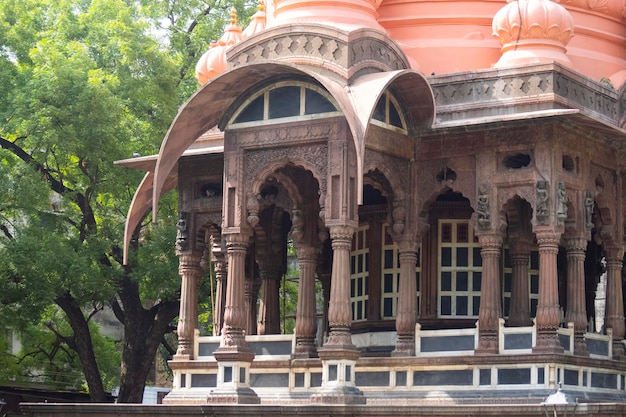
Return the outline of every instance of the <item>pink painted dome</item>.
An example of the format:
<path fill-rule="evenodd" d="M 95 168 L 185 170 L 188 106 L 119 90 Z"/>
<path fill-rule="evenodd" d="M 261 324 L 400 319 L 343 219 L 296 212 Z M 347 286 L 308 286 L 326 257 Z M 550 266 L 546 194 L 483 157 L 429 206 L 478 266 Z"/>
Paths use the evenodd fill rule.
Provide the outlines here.
<path fill-rule="evenodd" d="M 212 42 L 208 51 L 203 54 L 196 65 L 196 79 L 203 85 L 218 75 L 226 71 L 227 68 L 226 53 L 227 48 L 239 42 L 243 39 L 242 30 L 237 24 L 237 15 L 234 7 L 231 11 L 231 16 L 230 23 L 227 27 L 222 37 L 216 42 Z"/>
<path fill-rule="evenodd" d="M 494 67 L 504 67 L 539 63 L 558 62 L 571 68 L 572 64 L 567 56 L 565 47 L 574 35 L 574 23 L 569 11 L 559 4 L 551 0 L 511 0 L 494 16 L 492 26 L 493 34 L 499 41 L 502 46 L 502 55 Z"/>
<path fill-rule="evenodd" d="M 385 32 L 384 28 L 377 21 L 378 14 L 376 10 L 382 0 L 273 0 L 273 19 L 270 25 L 275 26 L 296 23 L 316 23 L 334 26 L 346 30 L 350 30 L 365 27 L 376 29 Z"/>

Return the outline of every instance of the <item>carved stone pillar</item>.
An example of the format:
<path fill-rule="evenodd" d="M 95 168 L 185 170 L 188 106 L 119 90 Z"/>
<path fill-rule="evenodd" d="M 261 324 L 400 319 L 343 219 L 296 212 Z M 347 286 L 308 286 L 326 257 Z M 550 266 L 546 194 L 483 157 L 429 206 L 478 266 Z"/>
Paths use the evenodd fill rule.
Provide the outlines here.
<path fill-rule="evenodd" d="M 587 242 L 586 238 L 572 238 L 565 239 L 567 254 L 567 309 L 565 319 L 567 323 L 574 322 L 574 354 L 582 356 L 589 356 L 584 338 L 587 327 L 586 302 L 585 299 L 585 276 L 584 265 Z"/>
<path fill-rule="evenodd" d="M 415 355 L 415 329 L 417 313 L 416 290 L 416 275 L 415 271 L 417 259 L 417 245 L 413 242 L 401 242 L 399 246 L 399 255 L 400 271 L 396 320 L 397 340 L 395 349 L 392 353 L 392 356 L 411 356 Z"/>
<path fill-rule="evenodd" d="M 257 332 L 259 335 L 274 334 L 280 334 L 280 316 L 279 291 L 280 271 L 276 272 L 275 268 L 269 268 L 262 263 L 260 264 L 261 288 L 261 296 L 259 308 L 259 313 L 257 327 Z"/>
<path fill-rule="evenodd" d="M 498 340 L 499 320 L 502 316 L 501 297 L 500 270 L 500 257 L 502 242 L 502 236 L 495 234 L 482 234 L 478 236 L 481 246 L 482 268 L 481 297 L 478 322 L 479 330 L 479 345 L 475 353 L 478 354 L 494 354 L 498 353 Z"/>
<path fill-rule="evenodd" d="M 509 244 L 509 250 L 512 268 L 510 308 L 509 311 L 508 325 L 514 327 L 529 326 L 533 323 L 530 318 L 529 293 L 529 266 L 531 247 L 530 242 L 525 240 L 512 238 Z"/>
<path fill-rule="evenodd" d="M 331 277 L 331 289 L 328 316 L 329 316 L 329 336 L 323 347 L 317 350 L 323 365 L 322 386 L 319 392 L 310 397 L 312 402 L 342 404 L 365 404 L 365 398 L 362 392 L 356 388 L 354 382 L 356 361 L 360 354 L 352 342 L 350 329 L 352 318 L 350 296 L 350 256 L 351 242 L 354 232 L 354 226 L 330 226 L 330 235 L 332 243 L 333 257 Z"/>
<path fill-rule="evenodd" d="M 227 245 L 228 277 L 224 323 L 220 347 L 213 353 L 218 365 L 217 388 L 213 390 L 207 399 L 207 403 L 246 403 L 257 404 L 260 400 L 254 391 L 249 388 L 250 384 L 249 368 L 254 357 L 245 340 L 244 332 L 246 323 L 245 295 L 244 290 L 247 237 L 240 234 L 226 235 Z"/>
<path fill-rule="evenodd" d="M 246 278 L 244 287 L 245 289 L 245 304 L 246 318 L 245 335 L 257 335 L 257 303 L 259 291 L 262 282 L 253 275 L 249 278 Z M 250 273 L 255 274 L 254 267 Z"/>
<path fill-rule="evenodd" d="M 624 314 L 624 310 L 622 294 L 622 282 L 621 273 L 622 269 L 623 249 L 619 248 L 605 248 L 607 256 L 607 278 L 606 301 L 606 313 L 605 328 L 612 328 L 613 336 L 613 359 L 619 359 L 624 357 L 624 348 L 622 342 L 625 333 Z"/>
<path fill-rule="evenodd" d="M 173 360 L 193 360 L 194 332 L 197 327 L 198 315 L 197 311 L 198 297 L 198 286 L 203 273 L 200 263 L 202 259 L 202 253 L 199 251 L 191 251 L 187 252 L 179 253 L 179 273 L 181 277 L 181 292 L 179 318 L 177 330 L 178 338 L 178 348 Z"/>
<path fill-rule="evenodd" d="M 300 271 L 296 314 L 295 333 L 295 347 L 294 358 L 308 358 L 317 356 L 317 352 L 315 344 L 315 338 L 317 330 L 317 316 L 316 303 L 315 280 L 315 273 L 318 251 L 313 247 L 300 244 L 296 246 Z"/>
<path fill-rule="evenodd" d="M 539 353 L 562 353 L 563 349 L 559 341 L 557 333 L 560 323 L 560 311 L 558 299 L 558 287 L 557 264 L 558 245 L 560 240 L 560 233 L 553 230 L 541 230 L 536 232 L 537 240 L 539 247 L 539 262 L 540 266 L 539 275 L 539 294 L 536 317 L 537 335 L 536 346 L 533 351 Z"/>
<path fill-rule="evenodd" d="M 217 256 L 215 252 L 213 253 L 214 259 L 214 267 L 216 279 L 215 302 L 213 317 L 214 328 L 213 329 L 213 335 L 216 336 L 221 335 L 224 322 L 223 315 L 224 317 L 224 313 L 226 298 L 226 288 L 227 264 L 225 256 L 220 251 Z"/>

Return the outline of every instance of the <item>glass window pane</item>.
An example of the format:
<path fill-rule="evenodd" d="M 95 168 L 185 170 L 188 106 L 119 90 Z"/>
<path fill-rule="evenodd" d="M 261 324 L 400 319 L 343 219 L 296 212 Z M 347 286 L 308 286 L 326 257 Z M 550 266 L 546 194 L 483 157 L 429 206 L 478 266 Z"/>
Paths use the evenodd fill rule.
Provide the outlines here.
<path fill-rule="evenodd" d="M 332 112 L 336 111 L 336 110 L 333 104 L 323 96 L 317 92 L 306 88 L 305 97 L 305 114 L 315 114 L 319 113 Z"/>
<path fill-rule="evenodd" d="M 359 300 L 357 303 L 357 313 L 356 318 L 357 320 L 361 320 L 363 318 L 362 313 L 363 302 Z"/>
<path fill-rule="evenodd" d="M 237 117 L 233 123 L 241 123 L 245 122 L 262 120 L 264 112 L 264 95 L 261 95 L 248 104 L 248 105 Z"/>
<path fill-rule="evenodd" d="M 355 262 L 356 264 L 356 258 L 355 256 L 351 256 L 351 274 L 354 275 L 356 271 Z"/>
<path fill-rule="evenodd" d="M 456 299 L 456 315 L 467 316 L 468 314 L 468 297 L 466 296 L 457 296 Z"/>
<path fill-rule="evenodd" d="M 481 283 L 482 273 L 480 272 L 473 272 L 473 281 L 472 290 L 475 291 L 481 291 Z"/>
<path fill-rule="evenodd" d="M 357 283 L 357 294 L 358 296 L 362 296 L 363 294 L 363 278 L 358 278 Z"/>
<path fill-rule="evenodd" d="M 468 248 L 464 247 L 459 247 L 457 248 L 456 249 L 456 257 L 457 255 L 456 264 L 458 266 L 468 266 Z"/>
<path fill-rule="evenodd" d="M 369 271 L 369 252 L 366 252 L 365 254 L 365 258 L 364 271 L 367 272 Z"/>
<path fill-rule="evenodd" d="M 507 292 L 511 292 L 512 273 L 505 273 L 504 276 L 504 291 Z"/>
<path fill-rule="evenodd" d="M 452 242 L 452 224 L 448 223 L 443 223 L 441 226 L 441 231 L 442 229 L 441 236 L 441 241 L 444 242 Z"/>
<path fill-rule="evenodd" d="M 539 276 L 535 274 L 533 274 L 531 275 L 530 284 L 530 293 L 533 294 L 538 294 L 539 280 Z"/>
<path fill-rule="evenodd" d="M 393 274 L 386 274 L 384 275 L 384 279 L 383 292 L 386 293 L 392 293 L 393 291 Z"/>
<path fill-rule="evenodd" d="M 531 299 L 530 302 L 531 307 L 530 310 L 530 316 L 532 317 L 536 317 L 536 313 L 537 309 L 538 301 L 537 299 Z"/>
<path fill-rule="evenodd" d="M 356 295 L 356 286 L 355 279 L 351 279 L 351 286 L 350 290 L 351 294 L 351 298 L 354 298 Z"/>
<path fill-rule="evenodd" d="M 452 248 L 446 247 L 442 247 L 441 250 L 441 265 L 444 266 L 452 266 Z"/>
<path fill-rule="evenodd" d="M 386 97 L 383 95 L 378 102 L 374 111 L 373 118 L 373 119 L 378 120 L 382 122 L 385 122 L 385 107 Z"/>
<path fill-rule="evenodd" d="M 416 272 L 415 276 L 416 282 L 416 289 L 419 293 L 420 289 L 420 272 Z"/>
<path fill-rule="evenodd" d="M 369 276 L 366 276 L 365 279 L 365 295 L 368 295 L 369 293 Z"/>
<path fill-rule="evenodd" d="M 386 317 L 392 317 L 393 315 L 393 309 L 392 311 L 393 302 L 392 298 L 384 298 L 383 303 L 383 316 Z"/>
<path fill-rule="evenodd" d="M 390 269 L 393 268 L 393 250 L 385 250 L 384 253 L 384 266 L 382 266 L 386 269 Z"/>
<path fill-rule="evenodd" d="M 510 299 L 509 297 L 505 297 L 503 305 L 503 314 L 506 318 L 507 317 L 509 316 L 510 306 Z"/>
<path fill-rule="evenodd" d="M 457 224 L 457 242 L 460 242 L 467 243 L 469 239 L 468 234 L 469 236 L 469 231 L 468 226 L 470 226 L 466 223 L 461 223 Z"/>
<path fill-rule="evenodd" d="M 510 268 L 512 267 L 510 257 L 510 253 L 509 249 L 505 249 L 504 252 L 504 267 L 506 268 Z"/>
<path fill-rule="evenodd" d="M 358 256 L 358 260 L 357 267 L 358 273 L 364 272 L 363 271 L 363 254 L 359 254 Z"/>
<path fill-rule="evenodd" d="M 456 291 L 467 291 L 468 289 L 468 272 L 466 271 L 458 271 L 456 275 Z"/>
<path fill-rule="evenodd" d="M 296 86 L 286 86 L 277 88 L 269 92 L 269 118 L 271 119 L 294 116 L 298 116 L 300 113 L 300 87 Z"/>
<path fill-rule="evenodd" d="M 404 128 L 403 124 L 402 126 L 402 121 L 399 113 L 398 110 L 393 103 L 390 100 L 389 105 L 389 124 L 400 128 Z"/>
<path fill-rule="evenodd" d="M 451 272 L 442 272 L 441 275 L 441 291 L 451 291 L 452 289 L 452 279 Z"/>
<path fill-rule="evenodd" d="M 531 252 L 530 261 L 530 268 L 533 269 L 538 270 L 539 268 L 539 255 L 538 251 L 533 251 Z"/>
<path fill-rule="evenodd" d="M 477 316 L 479 315 L 480 303 L 480 297 L 478 296 L 474 296 L 472 302 L 473 303 L 472 308 L 472 314 L 473 316 Z"/>
<path fill-rule="evenodd" d="M 473 266 L 482 266 L 481 248 L 479 247 L 474 247 L 473 250 Z"/>
<path fill-rule="evenodd" d="M 445 296 L 441 297 L 441 315 L 443 316 L 447 316 L 451 315 L 451 297 L 449 296 Z"/>

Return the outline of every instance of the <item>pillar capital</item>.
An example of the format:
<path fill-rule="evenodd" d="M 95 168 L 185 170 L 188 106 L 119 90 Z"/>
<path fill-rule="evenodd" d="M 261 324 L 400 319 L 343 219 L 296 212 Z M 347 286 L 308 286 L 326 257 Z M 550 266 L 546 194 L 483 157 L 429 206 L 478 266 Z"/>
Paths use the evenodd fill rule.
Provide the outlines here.
<path fill-rule="evenodd" d="M 538 244 L 541 247 L 553 247 L 558 249 L 558 246 L 560 242 L 562 233 L 558 231 L 551 228 L 536 228 L 535 233 Z"/>
<path fill-rule="evenodd" d="M 503 238 L 500 234 L 494 233 L 478 233 L 478 239 L 483 252 L 484 250 L 488 254 L 495 251 L 499 253 L 503 242 Z"/>
<path fill-rule="evenodd" d="M 336 242 L 346 242 L 351 243 L 351 241 L 356 229 L 354 226 L 348 225 L 331 225 L 329 229 L 330 236 L 334 244 Z"/>
<path fill-rule="evenodd" d="M 568 254 L 573 253 L 582 253 L 583 255 L 587 248 L 588 242 L 587 238 L 583 237 L 573 237 L 567 236 L 563 238 L 563 242 Z"/>

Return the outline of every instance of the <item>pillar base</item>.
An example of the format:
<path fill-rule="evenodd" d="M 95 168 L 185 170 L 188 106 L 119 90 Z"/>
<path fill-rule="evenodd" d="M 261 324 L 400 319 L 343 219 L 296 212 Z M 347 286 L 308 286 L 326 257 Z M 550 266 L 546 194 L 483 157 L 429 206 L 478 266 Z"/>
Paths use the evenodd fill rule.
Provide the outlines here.
<path fill-rule="evenodd" d="M 243 387 L 235 387 L 231 388 L 227 387 L 221 387 L 213 389 L 206 400 L 206 404 L 260 404 L 260 400 L 258 396 L 251 388 Z"/>
<path fill-rule="evenodd" d="M 482 355 L 499 354 L 499 344 L 497 332 L 495 334 L 490 332 L 491 333 L 484 333 L 479 335 L 479 342 L 477 347 L 474 352 L 475 355 Z"/>
<path fill-rule="evenodd" d="M 299 359 L 318 358 L 319 356 L 316 347 L 313 345 L 296 345 L 294 353 L 291 356 L 292 359 Z"/>
<path fill-rule="evenodd" d="M 366 399 L 362 392 L 358 388 L 351 386 L 337 386 L 333 387 L 321 388 L 320 391 L 310 396 L 310 401 L 315 404 L 324 404 L 347 405 L 361 405 L 366 404 Z"/>
<path fill-rule="evenodd" d="M 398 338 L 395 349 L 391 353 L 391 357 L 404 357 L 415 356 L 415 337 L 414 333 L 409 335 L 398 335 Z"/>
<path fill-rule="evenodd" d="M 532 350 L 533 353 L 548 354 L 563 354 L 564 350 L 559 341 L 558 336 L 555 329 L 551 329 L 547 332 L 542 332 L 538 329 L 537 333 L 536 346 Z"/>
<path fill-rule="evenodd" d="M 365 404 L 366 400 L 362 393 L 355 385 L 355 368 L 356 362 L 361 353 L 355 349 L 342 349 L 332 346 L 319 349 L 319 356 L 322 360 L 323 369 L 322 378 L 322 386 L 319 391 L 311 396 L 312 403 L 335 404 Z"/>
<path fill-rule="evenodd" d="M 613 353 L 612 358 L 614 360 L 621 360 L 625 358 L 626 356 L 624 346 L 621 340 L 614 340 L 613 343 L 612 349 Z"/>

